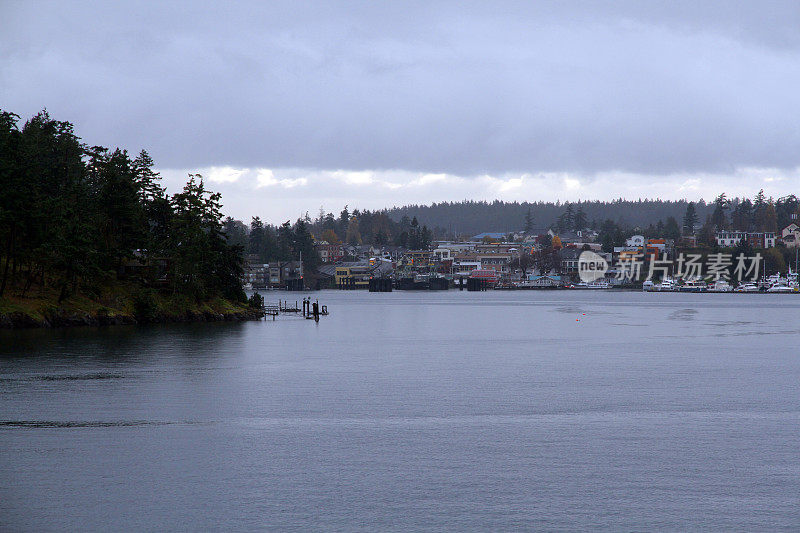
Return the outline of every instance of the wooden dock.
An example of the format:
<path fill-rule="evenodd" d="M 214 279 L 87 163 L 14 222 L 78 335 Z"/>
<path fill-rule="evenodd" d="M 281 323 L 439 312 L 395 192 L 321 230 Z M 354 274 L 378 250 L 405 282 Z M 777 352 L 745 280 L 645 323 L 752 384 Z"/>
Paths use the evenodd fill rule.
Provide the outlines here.
<path fill-rule="evenodd" d="M 312 302 L 310 297 L 302 300 L 302 308 L 297 301 L 293 303 L 279 300 L 277 304 L 269 304 L 265 303 L 262 307 L 264 319 L 271 316 L 273 320 L 282 314 L 300 314 L 302 318 L 319 321 L 319 317 L 330 315 L 325 305 L 320 306 L 318 300 Z"/>

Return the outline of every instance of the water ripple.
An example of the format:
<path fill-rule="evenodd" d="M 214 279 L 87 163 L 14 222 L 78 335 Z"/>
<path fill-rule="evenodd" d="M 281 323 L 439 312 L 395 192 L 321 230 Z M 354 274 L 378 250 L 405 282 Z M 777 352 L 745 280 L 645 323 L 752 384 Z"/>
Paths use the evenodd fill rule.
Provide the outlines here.
<path fill-rule="evenodd" d="M 142 420 L 118 421 L 50 421 L 28 420 L 7 420 L 5 421 L 0 421 L 0 428 L 14 428 L 21 429 L 32 428 L 36 429 L 45 428 L 97 428 L 130 427 L 163 426 L 169 425 L 182 424 L 197 424 L 201 422 L 192 422 L 184 421 L 180 422 L 164 421 Z"/>

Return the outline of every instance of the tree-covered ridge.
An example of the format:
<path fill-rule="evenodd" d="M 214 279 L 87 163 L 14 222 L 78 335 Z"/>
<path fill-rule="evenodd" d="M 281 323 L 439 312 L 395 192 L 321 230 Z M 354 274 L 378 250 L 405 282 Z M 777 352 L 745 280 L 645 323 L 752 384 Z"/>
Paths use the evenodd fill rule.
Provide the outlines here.
<path fill-rule="evenodd" d="M 472 235 L 484 232 L 507 232 L 522 231 L 527 225 L 533 230 L 557 228 L 560 220 L 562 228 L 566 226 L 565 213 L 570 209 L 573 216 L 579 215 L 586 227 L 597 228 L 604 221 L 609 220 L 626 227 L 645 227 L 660 220 L 665 222 L 670 216 L 681 221 L 689 203 L 688 199 L 674 201 L 654 199 L 624 200 L 619 199 L 611 201 L 546 202 L 509 202 L 497 200 L 491 202 L 466 200 L 458 202 L 443 202 L 426 205 L 410 205 L 389 209 L 386 214 L 398 221 L 402 216 L 415 217 L 438 232 L 443 231 L 464 235 Z M 701 222 L 712 212 L 714 206 L 699 199 L 694 205 Z"/>
<path fill-rule="evenodd" d="M 603 236 L 616 235 L 611 241 L 624 241 L 620 235 L 633 232 L 644 234 L 649 237 L 663 237 L 677 239 L 682 236 L 697 234 L 711 242 L 714 231 L 728 229 L 743 231 L 776 231 L 793 221 L 792 215 L 798 213 L 798 200 L 793 194 L 777 199 L 767 198 L 762 190 L 751 200 L 747 198 L 728 199 L 724 193 L 711 202 L 699 201 L 627 200 L 576 202 L 535 202 L 471 201 L 434 203 L 430 205 L 413 205 L 373 211 L 356 209 L 350 212 L 346 206 L 338 217 L 321 209 L 319 216 L 312 220 L 307 214 L 303 221 L 316 237 L 331 242 L 343 242 L 351 244 L 397 245 L 412 248 L 421 247 L 432 240 L 468 238 L 483 232 L 512 233 L 521 231 L 530 234 L 541 233 L 549 229 L 565 232 L 593 229 Z"/>
<path fill-rule="evenodd" d="M 244 300 L 241 284 L 242 266 L 242 248 L 229 243 L 224 233 L 219 194 L 207 191 L 201 177 L 192 175 L 182 191 L 170 196 L 160 184 L 160 176 L 153 170 L 153 161 L 145 151 L 132 159 L 125 150 L 83 145 L 70 123 L 53 119 L 44 110 L 19 127 L 19 115 L 0 110 L 0 296 L 11 290 L 22 297 L 33 289 L 46 290 L 57 289 L 59 302 L 77 292 L 90 293 L 102 284 L 114 282 L 127 267 L 139 266 L 137 280 L 144 285 L 158 285 L 161 289 L 202 301 L 219 296 L 235 301 Z"/>
<path fill-rule="evenodd" d="M 776 199 L 766 197 L 762 189 L 753 199 L 739 198 L 728 199 L 724 193 L 711 202 L 682 200 L 675 201 L 654 199 L 563 202 L 506 202 L 498 200 L 491 202 L 469 200 L 397 207 L 384 211 L 392 220 L 400 220 L 404 217 L 414 217 L 432 229 L 437 237 L 448 235 L 472 235 L 484 232 L 533 232 L 551 228 L 562 231 L 569 231 L 589 228 L 598 229 L 609 220 L 624 228 L 643 230 L 670 225 L 671 218 L 690 233 L 708 222 L 719 229 L 734 229 L 744 231 L 775 231 L 789 224 L 791 215 L 798 212 L 798 201 L 794 194 Z"/>

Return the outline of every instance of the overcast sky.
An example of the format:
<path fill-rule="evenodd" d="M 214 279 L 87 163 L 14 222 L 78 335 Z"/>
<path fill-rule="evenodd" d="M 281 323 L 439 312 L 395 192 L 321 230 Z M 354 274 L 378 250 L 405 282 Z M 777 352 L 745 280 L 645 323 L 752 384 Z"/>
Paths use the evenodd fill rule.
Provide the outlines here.
<path fill-rule="evenodd" d="M 800 190 L 800 2 L 775 2 L 521 2 L 259 2 L 47 3 L 0 0 L 0 107 L 27 117 L 46 107 L 55 118 L 72 121 L 85 143 L 149 150 L 170 187 L 175 188 L 189 172 L 201 172 L 223 196 L 226 212 L 244 220 L 257 213 L 273 223 L 296 217 L 303 211 L 340 210 L 343 205 L 366 208 L 459 199 L 564 200 L 650 197 L 708 199 L 725 190 L 729 195 L 753 195 L 761 188 L 775 197 Z"/>

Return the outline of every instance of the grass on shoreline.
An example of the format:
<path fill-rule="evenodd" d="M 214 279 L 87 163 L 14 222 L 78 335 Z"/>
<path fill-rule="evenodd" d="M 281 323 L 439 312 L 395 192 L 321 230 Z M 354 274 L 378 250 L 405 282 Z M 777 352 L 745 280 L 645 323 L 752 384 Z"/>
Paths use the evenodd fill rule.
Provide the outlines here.
<path fill-rule="evenodd" d="M 125 322 L 129 323 L 145 321 L 154 322 L 189 320 L 198 317 L 223 317 L 253 313 L 246 303 L 236 303 L 220 297 L 216 297 L 199 303 L 184 295 L 167 294 L 154 289 L 146 289 L 130 283 L 120 283 L 99 288 L 93 295 L 82 293 L 72 295 L 59 304 L 58 299 L 59 292 L 55 288 L 42 290 L 38 288 L 31 290 L 25 297 L 21 297 L 16 290 L 9 290 L 0 300 L 0 319 L 5 317 L 6 327 L 10 323 L 23 323 L 29 326 L 41 325 L 45 326 L 52 321 L 52 317 L 82 317 L 89 320 L 102 320 L 108 322 Z"/>

